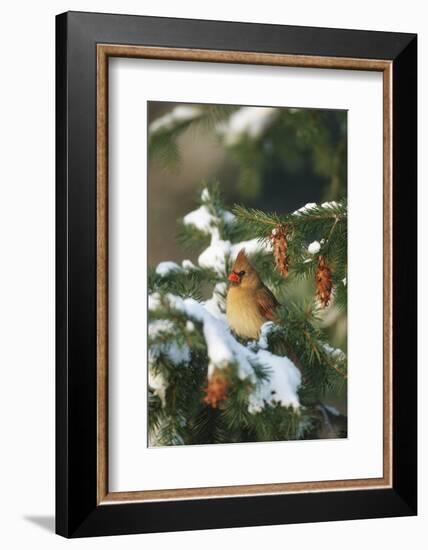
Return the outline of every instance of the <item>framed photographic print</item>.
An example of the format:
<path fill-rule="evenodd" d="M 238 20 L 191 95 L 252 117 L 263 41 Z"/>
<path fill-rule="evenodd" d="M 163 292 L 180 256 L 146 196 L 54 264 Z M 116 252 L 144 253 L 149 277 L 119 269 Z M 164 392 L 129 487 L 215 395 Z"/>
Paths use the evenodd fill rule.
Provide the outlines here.
<path fill-rule="evenodd" d="M 56 513 L 58 534 L 73 537 L 414 515 L 417 509 L 416 436 L 416 35 L 407 34 L 70 12 L 57 16 L 57 231 Z"/>

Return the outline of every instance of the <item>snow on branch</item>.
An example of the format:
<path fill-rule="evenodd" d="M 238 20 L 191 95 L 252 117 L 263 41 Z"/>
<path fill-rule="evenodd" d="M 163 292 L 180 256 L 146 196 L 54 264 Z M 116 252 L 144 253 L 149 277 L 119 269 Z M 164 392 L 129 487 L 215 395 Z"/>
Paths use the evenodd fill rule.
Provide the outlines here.
<path fill-rule="evenodd" d="M 234 335 L 224 314 L 227 289 L 226 277 L 231 264 L 242 248 L 249 256 L 273 253 L 271 229 L 286 223 L 287 248 L 293 276 L 318 275 L 320 255 L 330 258 L 336 288 L 339 282 L 342 294 L 346 293 L 346 248 L 340 244 L 346 241 L 346 202 L 334 202 L 317 205 L 313 202 L 284 216 L 238 207 L 232 213 L 225 209 L 216 185 L 202 190 L 198 207 L 184 217 L 179 229 L 184 239 L 198 245 L 199 256 L 196 263 L 186 259 L 180 264 L 172 261 L 162 261 L 149 274 L 149 386 L 152 394 L 150 428 L 152 437 L 156 437 L 156 444 L 181 444 L 185 441 L 234 441 L 237 431 L 250 429 L 261 440 L 273 440 L 279 436 L 286 439 L 301 438 L 316 429 L 316 420 L 308 410 L 307 400 L 315 388 L 329 387 L 339 392 L 347 378 L 345 353 L 330 346 L 316 317 L 317 301 L 310 310 L 288 301 L 278 308 L 276 322 L 266 322 L 261 328 L 258 340 L 243 341 Z M 236 235 L 244 235 L 256 237 L 235 243 Z M 251 228 L 251 232 L 242 230 L 241 221 Z M 273 264 L 258 257 L 261 266 Z M 212 288 L 211 296 L 206 297 L 207 284 Z M 264 276 L 268 282 L 273 265 Z M 225 435 L 224 424 L 230 432 Z M 302 386 L 302 372 L 306 382 Z"/>
<path fill-rule="evenodd" d="M 149 364 L 149 384 L 155 394 L 160 398 L 161 402 L 165 405 L 165 394 L 168 386 L 168 382 L 162 373 L 158 371 L 154 367 L 161 354 L 167 357 L 175 366 L 185 363 L 189 363 L 191 356 L 190 349 L 187 344 L 179 345 L 173 337 L 176 332 L 174 325 L 170 320 L 164 319 L 157 319 L 149 323 L 149 329 L 148 334 L 150 343 L 149 348 L 148 360 Z"/>
<path fill-rule="evenodd" d="M 280 112 L 279 108 L 269 107 L 241 107 L 230 116 L 228 120 L 218 125 L 217 129 L 218 133 L 222 136 L 226 145 L 231 146 L 235 145 L 240 142 L 243 137 L 247 136 L 252 139 L 258 139 L 276 119 Z"/>
<path fill-rule="evenodd" d="M 223 240 L 217 228 L 213 228 L 211 235 L 211 245 L 203 251 L 198 258 L 198 262 L 201 267 L 214 270 L 218 275 L 225 275 L 226 266 L 228 259 L 234 259 L 242 248 L 250 255 L 260 252 L 267 253 L 271 251 L 271 247 L 270 243 L 261 241 L 257 238 L 232 244 L 229 240 Z"/>
<path fill-rule="evenodd" d="M 175 271 L 176 272 L 181 270 L 180 266 L 176 263 L 171 261 L 165 261 L 159 263 L 156 268 L 156 274 L 157 274 L 161 276 L 165 276 Z"/>
<path fill-rule="evenodd" d="M 180 124 L 190 122 L 201 116 L 202 111 L 199 107 L 185 105 L 181 105 L 176 107 L 166 114 L 156 119 L 150 124 L 149 129 L 150 135 L 163 131 L 170 131 Z"/>
<path fill-rule="evenodd" d="M 246 346 L 237 341 L 232 334 L 223 315 L 213 315 L 205 303 L 200 303 L 191 298 L 183 299 L 172 294 L 167 294 L 163 296 L 158 293 L 154 293 L 149 296 L 149 310 L 155 311 L 165 307 L 184 314 L 189 320 L 201 323 L 204 337 L 207 347 L 208 361 L 207 375 L 209 380 L 217 370 L 236 367 L 238 377 L 242 380 L 248 380 L 251 384 L 252 390 L 249 396 L 248 411 L 253 414 L 259 412 L 268 404 L 277 403 L 285 407 L 299 408 L 299 400 L 297 392 L 301 382 L 300 372 L 289 358 L 275 355 L 257 346 Z M 264 368 L 267 376 L 261 380 L 257 375 L 257 367 Z M 266 339 L 266 333 L 262 336 Z"/>
<path fill-rule="evenodd" d="M 186 215 L 183 219 L 184 225 L 192 226 L 203 233 L 210 236 L 210 244 L 200 255 L 198 259 L 198 263 L 201 268 L 211 269 L 219 275 L 225 276 L 226 265 L 229 259 L 233 260 L 241 249 L 245 249 L 248 255 L 254 254 L 258 252 L 266 253 L 271 252 L 272 248 L 270 243 L 256 238 L 231 244 L 230 240 L 222 238 L 221 231 L 222 222 L 227 225 L 235 222 L 235 216 L 230 212 L 219 207 L 215 208 L 211 200 L 211 195 L 208 189 L 204 188 L 201 195 L 201 199 L 203 203 L 199 208 Z"/>
<path fill-rule="evenodd" d="M 261 382 L 252 393 L 249 400 L 249 412 L 254 413 L 259 412 L 264 408 L 266 404 L 272 404 L 278 403 L 285 407 L 291 406 L 296 409 L 300 407 L 297 391 L 301 383 L 301 373 L 288 357 L 282 356 L 277 356 L 266 350 L 261 349 L 257 353 L 257 359 L 263 364 L 269 366 L 268 375 L 268 379 Z"/>

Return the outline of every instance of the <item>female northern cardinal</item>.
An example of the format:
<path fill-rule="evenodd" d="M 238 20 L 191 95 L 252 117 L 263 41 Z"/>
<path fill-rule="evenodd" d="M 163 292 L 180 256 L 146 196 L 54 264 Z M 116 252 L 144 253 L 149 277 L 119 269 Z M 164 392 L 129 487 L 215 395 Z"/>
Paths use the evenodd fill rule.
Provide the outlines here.
<path fill-rule="evenodd" d="M 275 320 L 275 309 L 279 304 L 274 296 L 261 280 L 257 272 L 249 262 L 243 248 L 238 254 L 231 273 L 228 278 L 231 283 L 227 296 L 226 307 L 226 313 L 228 322 L 230 326 L 237 335 L 249 339 L 258 339 L 261 327 L 265 322 Z"/>

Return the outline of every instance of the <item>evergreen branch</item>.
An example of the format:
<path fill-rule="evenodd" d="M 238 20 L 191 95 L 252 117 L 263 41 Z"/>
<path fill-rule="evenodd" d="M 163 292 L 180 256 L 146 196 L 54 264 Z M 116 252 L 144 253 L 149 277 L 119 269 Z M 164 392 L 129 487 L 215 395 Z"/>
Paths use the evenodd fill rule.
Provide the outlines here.
<path fill-rule="evenodd" d="M 347 216 L 346 201 L 334 203 L 327 203 L 324 205 L 315 205 L 301 211 L 297 211 L 286 215 L 280 216 L 274 212 L 269 214 L 257 209 L 251 208 L 247 208 L 241 205 L 235 205 L 232 211 L 243 223 L 250 224 L 260 232 L 262 237 L 269 234 L 269 230 L 278 225 L 284 225 L 291 229 L 306 228 L 310 228 L 311 222 L 316 228 L 316 224 L 323 222 L 336 225 L 336 223 L 346 220 Z"/>
<path fill-rule="evenodd" d="M 151 440 L 160 445 L 219 443 L 246 441 L 268 441 L 323 437 L 321 402 L 326 393 L 338 395 L 347 387 L 346 354 L 330 347 L 323 321 L 323 312 L 313 301 L 305 302 L 296 300 L 297 283 L 312 294 L 319 255 L 326 257 L 331 268 L 336 303 L 346 305 L 347 220 L 345 203 L 321 205 L 283 216 L 237 206 L 234 211 L 236 219 L 226 213 L 216 185 L 201 193 L 200 205 L 207 209 L 195 211 L 182 227 L 187 241 L 207 245 L 215 230 L 216 239 L 229 239 L 234 244 L 233 235 L 245 233 L 250 238 L 269 239 L 273 229 L 279 224 L 285 225 L 291 277 L 285 278 L 273 268 L 272 256 L 260 252 L 251 257 L 251 261 L 265 282 L 274 288 L 284 306 L 277 308 L 276 326 L 267 336 L 267 350 L 278 357 L 286 355 L 302 372 L 302 383 L 297 395 L 301 406 L 297 411 L 268 397 L 253 411 L 249 412 L 249 398 L 271 376 L 269 368 L 257 362 L 258 345 L 236 338 L 226 330 L 221 343 L 233 349 L 253 350 L 247 358 L 256 378 L 240 377 L 238 355 L 222 364 L 221 371 L 227 382 L 227 395 L 219 401 L 206 401 L 207 371 L 210 362 L 204 317 L 192 314 L 202 301 L 206 289 L 225 280 L 213 270 L 190 265 L 184 269 L 178 266 L 149 272 L 149 292 L 159 294 L 150 303 L 150 327 L 160 320 L 161 331 L 152 330 L 149 335 L 150 369 L 165 381 L 161 393 L 158 387 L 149 388 L 149 419 Z M 220 287 L 216 285 L 211 305 L 222 316 L 224 298 L 218 296 Z M 319 252 L 311 253 L 307 248 L 312 239 L 320 240 Z M 176 305 L 178 297 L 196 299 L 189 311 L 182 300 Z M 224 323 L 224 317 L 219 317 L 217 322 Z"/>
<path fill-rule="evenodd" d="M 202 292 L 205 285 L 213 285 L 221 280 L 212 270 L 200 268 L 195 266 L 195 268 L 189 269 L 182 269 L 172 270 L 168 273 L 164 275 L 158 274 L 154 268 L 149 268 L 148 275 L 148 288 L 150 293 L 159 292 L 162 294 L 171 293 L 184 298 L 191 297 L 200 300 L 202 299 Z"/>

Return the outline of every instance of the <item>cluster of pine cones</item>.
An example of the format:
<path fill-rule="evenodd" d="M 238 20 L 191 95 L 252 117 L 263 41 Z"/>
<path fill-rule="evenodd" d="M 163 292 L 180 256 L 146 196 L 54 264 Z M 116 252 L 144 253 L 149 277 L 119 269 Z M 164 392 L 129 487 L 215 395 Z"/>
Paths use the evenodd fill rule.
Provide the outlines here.
<path fill-rule="evenodd" d="M 287 227 L 279 223 L 273 230 L 269 237 L 273 246 L 273 254 L 277 271 L 283 276 L 287 278 L 289 271 L 289 260 L 287 252 L 288 247 L 287 238 Z M 315 277 L 316 291 L 316 296 L 322 306 L 327 307 L 330 302 L 333 287 L 332 278 L 332 273 L 324 256 L 320 255 L 318 259 L 318 264 Z"/>

